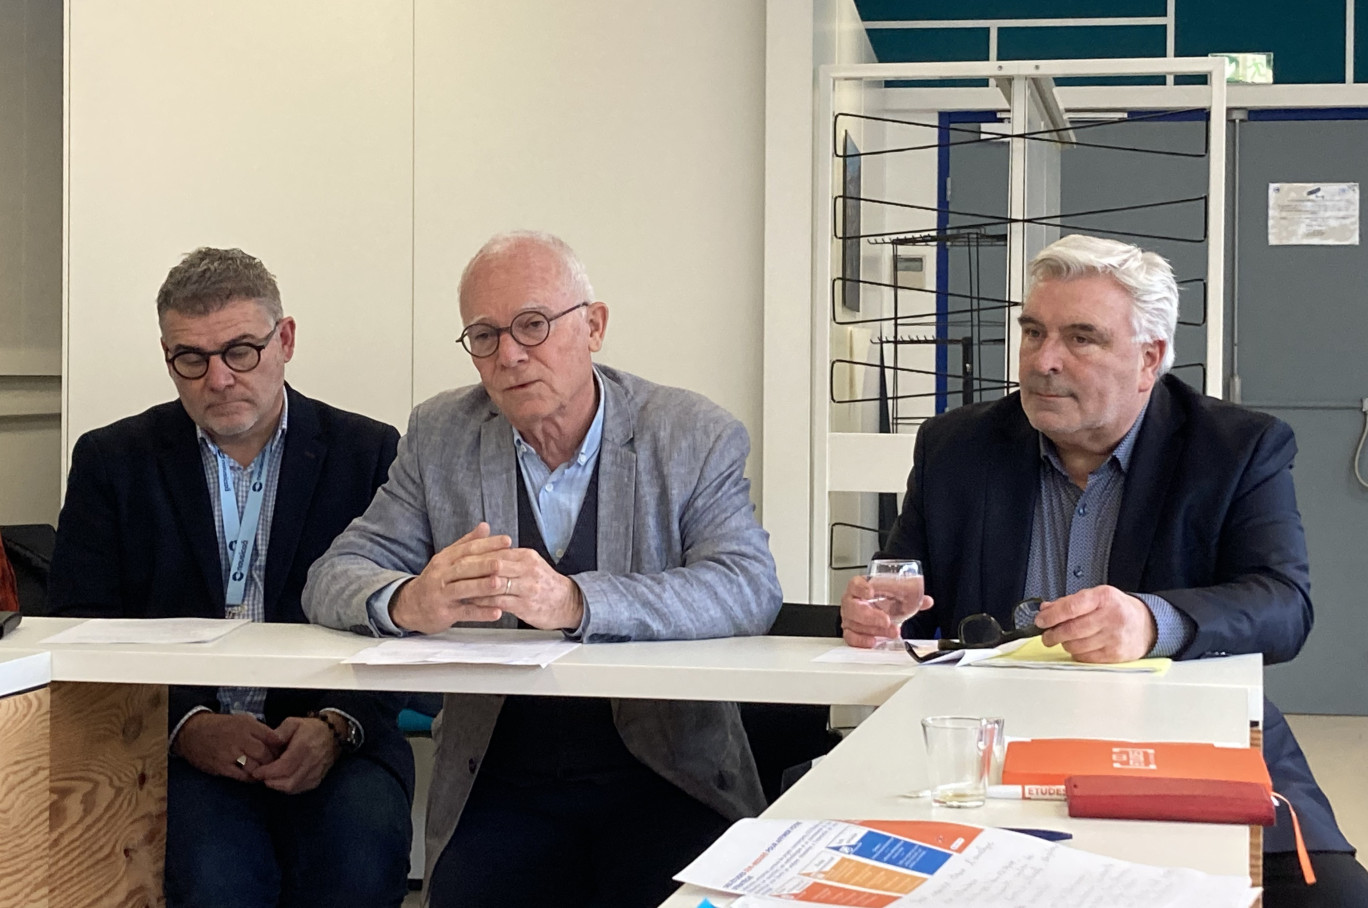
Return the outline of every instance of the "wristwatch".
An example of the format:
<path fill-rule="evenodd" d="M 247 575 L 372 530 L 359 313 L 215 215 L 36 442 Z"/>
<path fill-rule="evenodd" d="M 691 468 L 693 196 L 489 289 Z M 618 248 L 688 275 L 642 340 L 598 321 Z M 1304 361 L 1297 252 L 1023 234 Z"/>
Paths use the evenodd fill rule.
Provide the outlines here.
<path fill-rule="evenodd" d="M 335 709 L 326 709 L 310 712 L 309 716 L 324 721 L 329 727 L 337 744 L 342 752 L 347 753 L 355 752 L 361 746 L 363 739 L 361 727 L 355 720 Z M 338 723 L 333 721 L 329 716 L 335 716 L 342 721 L 340 726 L 345 728 L 345 732 L 341 731 Z"/>

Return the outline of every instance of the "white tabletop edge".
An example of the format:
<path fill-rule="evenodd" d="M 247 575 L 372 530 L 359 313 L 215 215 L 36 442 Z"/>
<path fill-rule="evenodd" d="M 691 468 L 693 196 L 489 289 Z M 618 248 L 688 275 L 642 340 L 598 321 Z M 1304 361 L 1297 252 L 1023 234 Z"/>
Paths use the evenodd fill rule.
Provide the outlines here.
<path fill-rule="evenodd" d="M 7 650 L 0 653 L 0 697 L 7 696 L 46 686 L 51 682 L 51 658 L 49 653 L 42 651 Z"/>

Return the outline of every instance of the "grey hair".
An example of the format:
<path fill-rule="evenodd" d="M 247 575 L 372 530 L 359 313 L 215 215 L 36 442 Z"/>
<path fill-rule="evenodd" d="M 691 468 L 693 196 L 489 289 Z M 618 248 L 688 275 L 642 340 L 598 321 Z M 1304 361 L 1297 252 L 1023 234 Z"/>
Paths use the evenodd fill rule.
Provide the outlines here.
<path fill-rule="evenodd" d="M 554 254 L 559 259 L 564 285 L 575 293 L 578 302 L 594 301 L 594 292 L 585 267 L 572 248 L 563 240 L 548 232 L 528 230 L 515 230 L 497 234 L 487 241 L 467 264 L 461 276 L 458 292 L 458 299 L 464 299 L 473 273 L 488 260 L 506 255 L 525 245 L 538 246 Z"/>
<path fill-rule="evenodd" d="M 1102 275 L 1114 278 L 1132 298 L 1131 323 L 1136 342 L 1142 343 L 1164 340 L 1166 344 L 1158 375 L 1166 374 L 1173 365 L 1175 354 L 1174 338 L 1178 317 L 1178 289 L 1170 264 L 1161 256 L 1124 242 L 1085 235 L 1073 234 L 1064 237 L 1041 250 L 1029 263 L 1027 295 L 1041 282 L 1052 280 L 1066 281 L 1093 275 Z"/>
<path fill-rule="evenodd" d="M 158 292 L 156 301 L 159 320 L 169 311 L 190 317 L 199 317 L 216 312 L 232 302 L 243 299 L 253 300 L 260 304 L 272 322 L 278 322 L 284 314 L 276 279 L 261 261 L 237 248 L 200 247 L 187 254 L 169 272 Z"/>

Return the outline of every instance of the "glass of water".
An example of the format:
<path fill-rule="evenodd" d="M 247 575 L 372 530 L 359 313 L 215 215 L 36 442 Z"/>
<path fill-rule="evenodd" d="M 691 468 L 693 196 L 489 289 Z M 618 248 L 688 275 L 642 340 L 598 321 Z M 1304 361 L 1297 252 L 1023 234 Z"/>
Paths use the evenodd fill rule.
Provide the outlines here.
<path fill-rule="evenodd" d="M 866 573 L 872 592 L 868 602 L 887 613 L 892 621 L 900 627 L 907 620 L 919 610 L 924 593 L 924 580 L 919 561 L 908 559 L 875 559 L 870 562 Z"/>

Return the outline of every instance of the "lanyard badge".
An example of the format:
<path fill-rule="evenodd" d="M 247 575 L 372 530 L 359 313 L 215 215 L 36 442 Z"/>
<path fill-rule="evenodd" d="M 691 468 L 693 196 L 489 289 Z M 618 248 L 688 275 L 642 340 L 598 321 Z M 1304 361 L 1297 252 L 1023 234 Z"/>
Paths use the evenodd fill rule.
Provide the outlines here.
<path fill-rule="evenodd" d="M 229 570 L 225 593 L 225 603 L 230 608 L 241 606 L 245 598 L 246 582 L 265 494 L 265 470 L 271 451 L 269 446 L 258 458 L 249 478 L 248 496 L 242 514 L 238 512 L 234 483 L 227 456 L 220 451 L 216 452 L 218 461 L 221 505 L 224 536 L 229 564 Z"/>

